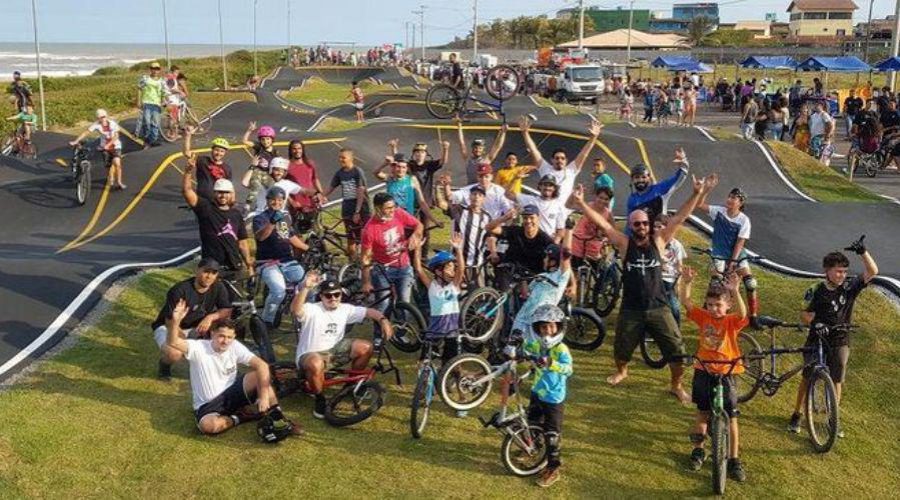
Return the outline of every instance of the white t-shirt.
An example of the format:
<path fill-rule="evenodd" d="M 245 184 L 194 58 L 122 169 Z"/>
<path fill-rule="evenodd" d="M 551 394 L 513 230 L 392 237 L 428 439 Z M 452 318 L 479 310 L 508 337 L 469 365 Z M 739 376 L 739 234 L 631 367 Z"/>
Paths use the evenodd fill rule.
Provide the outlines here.
<path fill-rule="evenodd" d="M 298 341 L 295 361 L 299 362 L 301 356 L 308 352 L 318 352 L 327 351 L 332 348 L 343 339 L 347 325 L 362 322 L 366 316 L 366 308 L 343 303 L 333 310 L 327 310 L 321 302 L 304 304 L 302 322 L 298 337 Z"/>
<path fill-rule="evenodd" d="M 540 176 L 551 175 L 555 178 L 559 187 L 559 199 L 565 200 L 569 198 L 574 188 L 574 186 L 579 170 L 573 161 L 567 164 L 563 169 L 559 170 L 545 160 L 543 160 L 538 171 Z"/>
<path fill-rule="evenodd" d="M 552 237 L 555 235 L 558 229 L 564 229 L 568 211 L 565 207 L 562 196 L 556 198 L 546 199 L 537 196 L 525 194 L 517 194 L 517 202 L 523 207 L 529 205 L 536 205 L 539 209 L 539 226 L 541 230 Z"/>
<path fill-rule="evenodd" d="M 255 355 L 239 341 L 234 340 L 224 352 L 216 352 L 213 348 L 210 340 L 186 340 L 188 347 L 185 357 L 189 362 L 190 380 L 192 392 L 193 409 L 196 410 L 206 403 L 218 396 L 234 383 L 236 379 L 238 364 L 248 366 Z"/>
<path fill-rule="evenodd" d="M 91 132 L 100 132 L 100 149 L 106 149 L 108 143 L 112 138 L 115 135 L 119 132 L 120 128 L 116 121 L 108 119 L 108 123 L 105 128 L 99 121 L 92 124 L 88 129 Z M 122 146 L 120 139 L 117 136 L 113 148 L 121 150 Z"/>
<path fill-rule="evenodd" d="M 289 197 L 298 192 L 302 189 L 299 185 L 292 181 L 284 178 L 272 184 L 272 188 L 276 186 L 282 188 L 286 193 L 288 197 Z M 257 205 L 254 213 L 259 213 L 267 209 L 267 204 L 266 195 L 269 188 L 262 188 L 257 195 L 256 201 Z"/>
<path fill-rule="evenodd" d="M 492 183 L 490 187 L 486 190 L 483 209 L 493 219 L 500 218 L 505 213 L 512 208 L 512 203 L 505 195 L 505 190 L 501 186 Z M 470 193 L 469 190 L 478 184 L 472 184 L 452 192 L 450 202 L 452 204 L 468 207 Z"/>
<path fill-rule="evenodd" d="M 832 123 L 833 121 L 831 116 L 823 111 L 823 112 L 812 113 L 809 118 L 810 137 L 814 137 L 818 135 L 824 135 L 825 131 L 826 123 Z"/>
<path fill-rule="evenodd" d="M 674 238 L 666 245 L 662 266 L 662 279 L 669 283 L 674 283 L 679 277 L 678 266 L 687 256 L 686 252 L 681 242 Z"/>

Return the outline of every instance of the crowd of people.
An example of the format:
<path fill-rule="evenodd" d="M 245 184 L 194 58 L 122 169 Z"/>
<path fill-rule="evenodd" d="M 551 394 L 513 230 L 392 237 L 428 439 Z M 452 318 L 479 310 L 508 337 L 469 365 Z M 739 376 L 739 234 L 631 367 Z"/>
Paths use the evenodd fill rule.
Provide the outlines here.
<path fill-rule="evenodd" d="M 335 49 L 324 43 L 314 47 L 305 48 L 301 47 L 294 47 L 290 48 L 289 63 L 292 67 L 309 66 L 395 66 L 399 64 L 402 58 L 401 53 L 394 46 L 384 47 L 374 47 L 364 51 Z"/>

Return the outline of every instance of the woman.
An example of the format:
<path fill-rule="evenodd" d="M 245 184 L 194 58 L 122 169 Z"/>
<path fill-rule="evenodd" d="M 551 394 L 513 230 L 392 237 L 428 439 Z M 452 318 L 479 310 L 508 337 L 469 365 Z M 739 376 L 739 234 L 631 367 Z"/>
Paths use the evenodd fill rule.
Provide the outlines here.
<path fill-rule="evenodd" d="M 690 127 L 694 126 L 697 102 L 697 89 L 691 85 L 687 85 L 684 92 L 684 125 Z"/>
<path fill-rule="evenodd" d="M 771 108 L 768 101 L 757 98 L 756 101 L 758 109 L 756 116 L 754 127 L 754 135 L 757 140 L 764 141 L 766 138 L 766 132 L 768 128 L 769 114 Z"/>
<path fill-rule="evenodd" d="M 773 140 L 780 140 L 783 129 L 783 120 L 782 109 L 778 103 L 776 103 L 770 107 L 766 106 L 769 108 L 767 113 L 768 123 L 768 132 Z"/>
<path fill-rule="evenodd" d="M 781 110 L 782 118 L 782 129 L 781 134 L 777 139 L 783 142 L 788 131 L 790 122 L 790 112 L 789 101 L 787 97 L 783 96 L 779 100 L 779 106 Z"/>
<path fill-rule="evenodd" d="M 620 101 L 620 118 L 631 122 L 632 118 L 632 113 L 634 98 L 631 92 L 631 89 L 626 87 L 621 94 Z"/>
<path fill-rule="evenodd" d="M 809 122 L 809 107 L 804 103 L 801 107 L 800 112 L 794 122 L 792 127 L 793 139 L 793 144 L 796 149 L 804 152 L 808 152 L 810 139 Z"/>

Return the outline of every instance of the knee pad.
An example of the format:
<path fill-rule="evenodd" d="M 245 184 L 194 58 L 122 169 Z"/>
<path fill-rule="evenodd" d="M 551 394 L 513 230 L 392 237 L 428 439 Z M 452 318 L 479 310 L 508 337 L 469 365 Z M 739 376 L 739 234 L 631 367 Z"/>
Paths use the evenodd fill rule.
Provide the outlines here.
<path fill-rule="evenodd" d="M 551 431 L 544 434 L 547 440 L 547 444 L 548 448 L 553 449 L 559 449 L 560 447 L 561 438 L 559 433 Z"/>
<path fill-rule="evenodd" d="M 758 286 L 757 280 L 751 275 L 749 275 L 742 278 L 743 283 L 745 288 L 748 293 L 756 291 Z"/>
<path fill-rule="evenodd" d="M 705 439 L 705 435 L 700 433 L 690 433 L 689 436 L 691 443 L 695 445 L 699 445 L 703 443 Z"/>

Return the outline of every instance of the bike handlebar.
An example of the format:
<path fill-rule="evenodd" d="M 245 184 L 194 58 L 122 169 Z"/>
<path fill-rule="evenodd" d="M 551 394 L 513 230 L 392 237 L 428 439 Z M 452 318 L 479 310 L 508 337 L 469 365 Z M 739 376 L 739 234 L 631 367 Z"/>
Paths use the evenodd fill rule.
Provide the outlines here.
<path fill-rule="evenodd" d="M 702 365 L 704 369 L 707 369 L 709 365 L 728 365 L 729 369 L 725 376 L 731 375 L 736 366 L 737 366 L 748 358 L 746 355 L 728 360 L 704 360 L 695 355 L 688 355 L 674 356 L 672 359 L 676 361 L 680 360 L 685 361 L 696 361 Z"/>
<path fill-rule="evenodd" d="M 737 259 L 733 259 L 729 257 L 723 257 L 714 254 L 711 249 L 692 246 L 691 249 L 694 253 L 706 255 L 710 257 L 711 259 L 723 261 L 730 263 L 736 263 L 738 264 L 745 261 L 757 263 L 765 259 L 764 257 L 759 255 L 754 256 L 746 255 Z"/>

